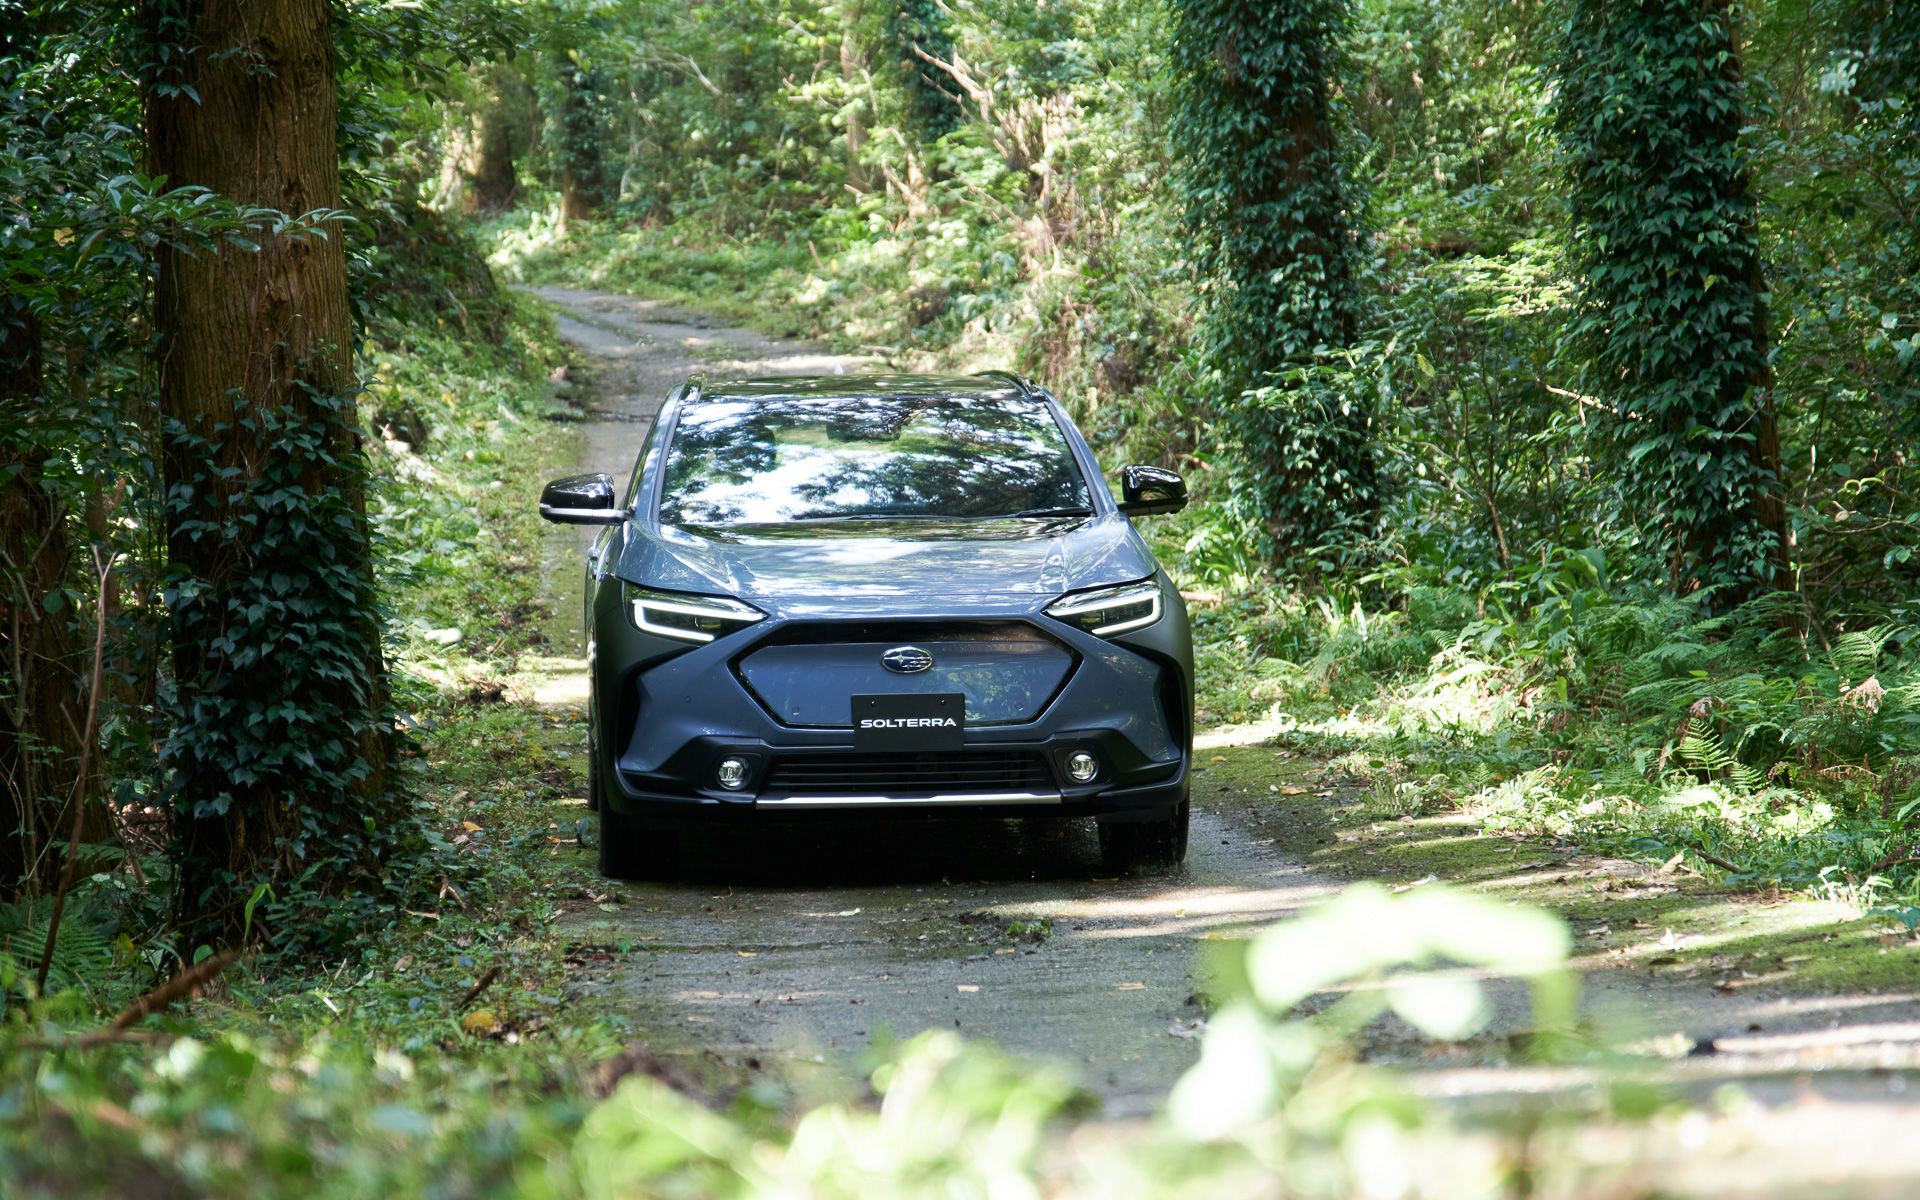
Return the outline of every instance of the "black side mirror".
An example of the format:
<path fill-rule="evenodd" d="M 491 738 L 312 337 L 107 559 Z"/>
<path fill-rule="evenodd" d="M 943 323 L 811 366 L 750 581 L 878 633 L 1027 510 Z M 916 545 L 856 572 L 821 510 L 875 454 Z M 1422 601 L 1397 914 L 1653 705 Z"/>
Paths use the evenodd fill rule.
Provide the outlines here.
<path fill-rule="evenodd" d="M 1147 464 L 1122 467 L 1121 476 L 1123 500 L 1118 507 L 1121 512 L 1131 516 L 1174 513 L 1183 509 L 1187 502 L 1187 488 L 1181 474 Z"/>
<path fill-rule="evenodd" d="M 618 508 L 614 483 L 608 474 L 591 474 L 561 478 L 548 483 L 543 490 L 539 504 L 540 516 L 555 523 L 588 525 L 613 525 L 622 523 L 628 514 Z"/>

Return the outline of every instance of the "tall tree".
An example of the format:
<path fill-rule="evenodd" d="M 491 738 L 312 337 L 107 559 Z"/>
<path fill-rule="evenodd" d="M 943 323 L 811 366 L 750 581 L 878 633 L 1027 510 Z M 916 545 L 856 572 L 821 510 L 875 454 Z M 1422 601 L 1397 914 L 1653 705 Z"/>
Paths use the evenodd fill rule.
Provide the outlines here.
<path fill-rule="evenodd" d="M 1572 259 L 1581 284 L 1580 313 L 1570 331 L 1592 364 L 1588 385 L 1608 406 L 1595 423 L 1619 472 L 1630 512 L 1642 513 L 1677 591 L 1714 587 L 1723 603 L 1735 603 L 1787 582 L 1784 502 L 1779 483 L 1779 445 L 1768 365 L 1769 338 L 1755 199 L 1740 130 L 1755 118 L 1742 68 L 1738 7 L 1730 0 L 1648 0 L 1634 4 L 1573 0 L 1555 62 L 1556 122 L 1568 175 Z"/>
<path fill-rule="evenodd" d="M 869 191 L 873 184 L 860 155 L 867 139 L 867 113 L 869 103 L 866 84 L 867 62 L 861 38 L 862 7 L 850 3 L 841 6 L 842 38 L 839 54 L 840 69 L 846 100 L 842 110 L 845 127 L 848 183 L 858 191 Z"/>
<path fill-rule="evenodd" d="M 576 51 L 559 54 L 555 60 L 561 88 L 557 125 L 561 199 L 558 219 L 563 232 L 570 220 L 589 218 L 609 198 L 600 97 L 604 85 L 599 73 L 584 63 Z"/>
<path fill-rule="evenodd" d="M 886 21 L 888 39 L 898 48 L 901 71 L 905 78 L 908 107 L 921 138 L 932 141 L 958 128 L 964 121 L 964 114 L 955 93 L 954 82 L 926 59 L 950 60 L 954 51 L 950 19 L 940 0 L 898 0 Z"/>
<path fill-rule="evenodd" d="M 51 453 L 35 426 L 42 423 L 39 324 L 23 302 L 0 288 L 0 424 L 14 432 L 0 442 L 0 653 L 0 811 L 0 887 L 10 891 L 31 874 L 57 823 L 58 806 L 72 799 L 79 735 L 74 726 L 84 712 L 84 696 L 65 597 L 70 557 L 66 513 L 41 479 L 42 460 Z"/>
<path fill-rule="evenodd" d="M 1196 263 L 1207 283 L 1209 309 L 1200 348 L 1218 402 L 1246 460 L 1247 500 L 1283 549 L 1309 549 L 1345 525 L 1364 520 L 1375 505 L 1375 468 L 1370 443 L 1370 414 L 1356 389 L 1331 387 L 1323 371 L 1355 340 L 1357 326 L 1355 198 L 1331 120 L 1330 92 L 1350 14 L 1346 0 L 1176 0 L 1171 40 L 1176 104 L 1172 126 Z"/>
<path fill-rule="evenodd" d="M 162 251 L 155 290 L 176 713 L 165 756 L 171 771 L 180 917 L 195 941 L 233 936 L 249 891 L 260 881 L 299 879 L 321 888 L 376 865 L 392 826 L 391 742 L 364 505 L 365 464 L 359 448 L 346 269 L 339 221 L 326 216 L 339 205 L 334 48 L 329 0 L 147 0 L 158 73 L 149 84 L 148 131 L 152 166 L 173 185 L 200 185 L 228 201 L 319 221 L 262 227 L 257 249 L 228 244 L 199 252 Z"/>

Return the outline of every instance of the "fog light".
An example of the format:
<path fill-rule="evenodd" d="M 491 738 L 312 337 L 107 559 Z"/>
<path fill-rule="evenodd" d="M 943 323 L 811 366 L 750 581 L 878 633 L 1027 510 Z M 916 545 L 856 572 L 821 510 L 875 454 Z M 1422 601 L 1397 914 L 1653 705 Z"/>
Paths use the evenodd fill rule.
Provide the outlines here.
<path fill-rule="evenodd" d="M 749 774 L 749 766 L 745 760 L 735 757 L 730 757 L 720 761 L 716 769 L 716 777 L 721 787 L 730 790 L 739 790 L 747 785 Z"/>
<path fill-rule="evenodd" d="M 1098 773 L 1098 762 L 1093 756 L 1085 752 L 1076 752 L 1067 759 L 1066 766 L 1067 772 L 1071 779 L 1079 783 L 1091 782 Z"/>

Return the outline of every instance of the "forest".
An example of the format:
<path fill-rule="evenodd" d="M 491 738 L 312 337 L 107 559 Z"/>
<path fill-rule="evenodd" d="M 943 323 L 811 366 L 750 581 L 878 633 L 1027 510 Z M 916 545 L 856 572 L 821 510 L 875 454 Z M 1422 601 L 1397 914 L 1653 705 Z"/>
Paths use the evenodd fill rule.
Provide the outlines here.
<path fill-rule="evenodd" d="M 1374 878 L 1368 839 L 1407 829 L 1408 887 L 1448 839 L 1665 882 L 1631 914 L 1650 964 L 1756 977 L 1674 942 L 1671 913 L 1708 895 L 1826 915 L 1786 989 L 1913 990 L 1904 957 L 1920 924 L 1919 509 L 1910 460 L 1920 409 L 1920 7 L 1889 0 L 461 0 L 0 0 L 0 1194 L 560 1196 L 1695 1195 L 1667 1176 L 1615 1193 L 1583 1128 L 1645 1129 L 1647 1162 L 1680 1161 L 1688 1100 L 1575 1015 L 1586 929 L 1541 892 L 1354 888 L 1302 918 L 1213 940 L 1201 1056 L 1144 1135 L 1097 1123 L 1072 1072 L 942 1030 L 776 1078 L 668 1050 L 637 1013 L 579 997 L 582 963 L 638 961 L 632 939 L 595 940 L 580 922 L 641 904 L 592 872 L 594 818 L 575 802 L 585 717 L 534 696 L 562 660 L 530 482 L 564 458 L 592 376 L 539 288 L 627 296 L 821 350 L 863 373 L 1020 372 L 1062 400 L 1109 469 L 1142 462 L 1183 472 L 1195 502 L 1142 527 L 1191 608 L 1210 778 L 1314 807 L 1281 847 L 1347 881 Z M 1389 1009 L 1434 1044 L 1478 1046 L 1490 1064 L 1625 1071 L 1599 1099 L 1489 1116 L 1428 1104 L 1369 1053 Z M 1525 1035 L 1480 1033 L 1494 1010 L 1439 962 L 1524 981 Z M 1248 746 L 1295 774 L 1243 775 Z"/>

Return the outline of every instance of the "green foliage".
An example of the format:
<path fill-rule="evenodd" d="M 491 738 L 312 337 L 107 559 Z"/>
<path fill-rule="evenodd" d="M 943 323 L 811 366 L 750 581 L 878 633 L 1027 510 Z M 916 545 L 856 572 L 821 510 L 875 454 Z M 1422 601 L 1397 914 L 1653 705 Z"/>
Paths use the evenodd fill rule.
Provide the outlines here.
<path fill-rule="evenodd" d="M 801 1116 L 790 1134 L 775 1141 L 750 1125 L 702 1110 L 651 1077 L 631 1077 L 587 1119 L 574 1150 L 584 1194 L 594 1200 L 629 1195 L 638 1178 L 652 1194 L 733 1197 L 796 1195 L 815 1197 L 942 1197 L 1031 1187 L 1050 1120 L 1072 1110 L 1078 1093 L 1068 1074 L 1058 1068 L 1027 1065 L 950 1032 L 930 1031 L 897 1048 L 870 1075 L 878 1110 L 854 1103 L 824 1103 Z"/>
<path fill-rule="evenodd" d="M 48 991 L 80 989 L 97 994 L 104 990 L 110 969 L 115 966 L 113 940 L 121 925 L 120 916 L 102 903 L 98 891 L 85 891 L 65 910 L 54 941 L 53 962 L 48 974 Z M 10 1003 L 8 992 L 25 984 L 27 975 L 36 971 L 46 946 L 51 903 L 0 904 L 0 973 L 17 972 L 16 978 L 0 988 L 0 1011 Z"/>
<path fill-rule="evenodd" d="M 1737 598 L 1785 580 L 1773 406 L 1765 391 L 1769 339 L 1750 163 L 1740 135 L 1756 114 L 1737 48 L 1739 8 L 1671 0 L 1630 7 L 1584 0 L 1571 7 L 1554 68 L 1557 123 L 1567 175 L 1574 268 L 1581 283 L 1578 315 L 1566 332 L 1591 358 L 1588 387 L 1603 400 L 1591 418 L 1605 439 L 1623 500 L 1668 527 L 1657 547 L 1676 589 L 1719 587 Z"/>
<path fill-rule="evenodd" d="M 937 67 L 929 64 L 926 59 L 950 61 L 954 48 L 948 15 L 937 0 L 897 0 L 896 8 L 886 19 L 886 33 L 898 50 L 909 106 L 920 138 L 930 142 L 954 130 L 964 122 L 964 114 L 955 94 L 956 83 Z"/>
<path fill-rule="evenodd" d="M 171 697 L 171 733 L 161 759 L 169 770 L 184 886 L 194 890 L 183 906 L 217 925 L 186 931 L 190 944 L 213 940 L 239 924 L 239 907 L 260 880 L 235 874 L 237 865 L 258 860 L 280 879 L 297 878 L 331 895 L 378 877 L 410 839 L 405 798 L 368 764 L 367 746 L 393 737 L 379 674 L 380 636 L 365 517 L 357 508 L 365 477 L 365 462 L 349 432 L 356 410 L 350 399 L 313 395 L 305 410 L 261 410 L 236 399 L 233 418 L 264 451 L 256 475 L 234 486 L 237 471 L 224 465 L 223 431 L 171 421 L 164 429 L 173 462 L 199 465 L 181 473 L 169 488 L 165 515 L 174 537 L 217 548 L 222 577 L 210 580 L 176 569 L 166 593 L 176 646 L 201 650 L 205 657 L 177 654 Z M 280 925 L 281 936 L 329 940 L 345 931 L 309 912 L 305 922 Z M 254 841 L 237 845 L 232 829 L 246 830 Z"/>
<path fill-rule="evenodd" d="M 1354 174 L 1372 180 L 1373 217 L 1397 249 L 1420 248 L 1419 273 L 1442 271 L 1453 255 L 1498 256 L 1521 240 L 1541 236 L 1554 203 L 1547 157 L 1538 152 L 1541 117 L 1539 65 L 1557 10 L 1544 4 L 1492 5 L 1469 0 L 1412 3 L 1403 0 L 1356 4 L 1350 48 L 1356 78 L 1348 85 L 1351 118 L 1361 136 L 1355 139 Z"/>
<path fill-rule="evenodd" d="M 564 202 L 577 203 L 584 213 L 618 197 L 607 176 L 604 146 L 607 117 L 605 96 L 608 80 L 599 72 L 577 61 L 572 55 L 558 55 L 554 62 L 559 100 L 552 107 L 554 114 L 549 124 L 548 139 L 554 145 Z"/>
<path fill-rule="evenodd" d="M 1351 19 L 1345 0 L 1293 0 L 1278 4 L 1251 4 L 1230 0 L 1184 0 L 1174 6 L 1169 58 L 1176 83 L 1172 136 L 1178 149 L 1187 225 L 1194 239 L 1190 254 L 1209 307 L 1198 352 L 1216 407 L 1238 443 L 1237 504 L 1248 524 L 1266 524 L 1282 548 L 1307 550 L 1368 515 L 1377 500 L 1367 390 L 1339 358 L 1357 332 L 1355 191 L 1348 177 L 1328 89 L 1342 68 L 1341 41 Z"/>
<path fill-rule="evenodd" d="M 1357 884 L 1325 907 L 1263 932 L 1246 947 L 1242 975 L 1246 983 L 1212 1019 L 1200 1063 L 1183 1078 L 1170 1097 L 1170 1113 L 1181 1132 L 1200 1141 L 1237 1136 L 1254 1145 L 1277 1140 L 1275 1125 L 1299 1124 L 1312 1141 L 1335 1139 L 1383 1097 L 1349 1092 L 1345 1112 L 1311 1113 L 1311 1105 L 1340 1095 L 1324 1076 L 1341 1072 L 1330 1060 L 1347 1040 L 1389 1010 L 1435 1039 L 1461 1040 L 1483 1029 L 1492 1012 L 1480 984 L 1464 971 L 1432 972 L 1436 960 L 1533 981 L 1539 1048 L 1573 1033 L 1577 984 L 1561 970 L 1571 942 L 1563 922 L 1543 912 L 1436 888 L 1396 899 L 1375 885 Z M 1308 998 L 1344 986 L 1347 994 L 1309 1019 L 1280 1020 Z"/>
<path fill-rule="evenodd" d="M 540 1096 L 551 1064 L 467 1053 L 410 1055 L 348 1036 L 289 1041 L 230 1033 L 181 1037 L 158 1050 L 104 1048 L 25 1053 L 10 1045 L 0 1077 L 0 1156 L 12 1194 L 22 1198 L 135 1193 L 279 1197 L 576 1195 L 562 1157 L 588 1106 L 575 1084 L 559 1095 Z M 17 1026 L 0 1037 L 18 1040 Z"/>
<path fill-rule="evenodd" d="M 1467 1038 L 1485 1022 L 1490 1007 L 1467 967 L 1529 979 L 1535 988 L 1536 1048 L 1566 1046 L 1549 1035 L 1570 1030 L 1572 989 L 1556 972 L 1568 948 L 1565 926 L 1544 914 L 1485 899 L 1430 890 L 1395 898 L 1367 887 L 1246 943 L 1223 1009 L 1208 1024 L 1202 1059 L 1175 1092 L 1172 1127 L 1158 1124 L 1087 1152 L 1063 1155 L 1063 1123 L 1088 1111 L 1088 1099 L 1065 1066 L 1023 1061 L 937 1029 L 870 1055 L 866 1084 L 800 1102 L 770 1079 L 706 1104 L 645 1073 L 631 1073 L 595 1104 L 583 1064 L 614 1049 L 597 1030 L 567 1031 L 545 1052 L 457 1041 L 403 1050 L 350 1021 L 309 1035 L 181 1032 L 149 1047 L 66 1043 L 78 1014 L 51 1001 L 8 1016 L 0 1035 L 0 1159 L 14 1192 L 27 1197 L 126 1192 L 137 1182 L 189 1192 L 277 1197 L 485 1195 L 595 1198 L 633 1195 L 832 1198 L 1042 1194 L 1064 1196 L 1245 1194 L 1278 1186 L 1332 1198 L 1377 1170 L 1381 1153 L 1403 1164 L 1408 1147 L 1351 1136 L 1381 1118 L 1443 1140 L 1454 1132 L 1443 1115 L 1407 1098 L 1393 1073 L 1354 1067 L 1349 1054 L 1356 1033 L 1389 1010 L 1436 1037 Z M 1315 1016 L 1290 1015 L 1297 1001 L 1336 989 L 1348 995 Z"/>
<path fill-rule="evenodd" d="M 1838 635 L 1825 646 L 1792 631 L 1805 612 L 1791 595 L 1770 594 L 1728 614 L 1711 615 L 1698 596 L 1685 601 L 1649 595 L 1612 579 L 1598 554 L 1568 553 L 1521 579 L 1490 584 L 1475 601 L 1451 590 L 1411 586 L 1402 611 L 1376 611 L 1359 602 L 1288 605 L 1242 598 L 1195 615 L 1196 655 L 1204 673 L 1199 706 L 1211 721 L 1258 722 L 1297 749 L 1349 754 L 1335 762 L 1359 775 L 1358 815 L 1375 821 L 1460 807 L 1492 829 L 1563 840 L 1593 851 L 1664 862 L 1677 855 L 1743 883 L 1801 887 L 1863 905 L 1920 894 L 1912 847 L 1920 845 L 1920 680 L 1908 651 L 1911 629 L 1890 625 Z"/>

